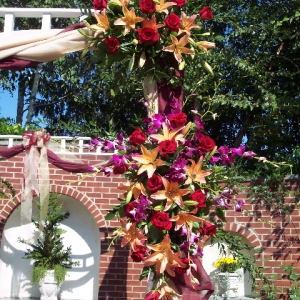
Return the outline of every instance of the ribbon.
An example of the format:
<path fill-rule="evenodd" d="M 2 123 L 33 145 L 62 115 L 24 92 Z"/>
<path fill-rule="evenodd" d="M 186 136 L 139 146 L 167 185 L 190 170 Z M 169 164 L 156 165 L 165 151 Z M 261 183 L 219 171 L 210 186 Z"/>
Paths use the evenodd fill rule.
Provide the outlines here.
<path fill-rule="evenodd" d="M 32 243 L 37 240 L 41 233 L 46 219 L 49 202 L 49 170 L 47 154 L 47 144 L 50 139 L 50 135 L 43 129 L 35 132 L 31 130 L 26 132 L 23 136 L 23 145 L 26 152 L 24 159 L 24 179 L 25 177 L 24 197 L 21 206 L 21 225 L 25 225 L 31 222 L 32 212 L 32 205 L 33 195 L 40 196 L 40 213 L 39 228 L 38 230 L 28 243 Z"/>

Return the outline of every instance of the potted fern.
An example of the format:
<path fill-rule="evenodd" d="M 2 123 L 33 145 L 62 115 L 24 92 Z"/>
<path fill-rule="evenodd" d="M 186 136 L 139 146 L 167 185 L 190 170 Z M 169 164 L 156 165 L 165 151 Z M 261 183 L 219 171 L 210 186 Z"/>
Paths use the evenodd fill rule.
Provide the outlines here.
<path fill-rule="evenodd" d="M 63 282 L 64 282 L 67 270 L 78 264 L 78 262 L 71 262 L 71 247 L 64 248 L 62 234 L 66 232 L 59 227 L 60 223 L 61 222 L 69 217 L 69 212 L 61 212 L 62 204 L 58 204 L 57 201 L 58 195 L 54 194 L 50 194 L 49 205 L 46 218 L 45 223 L 40 236 L 35 242 L 29 244 L 23 239 L 19 239 L 20 242 L 31 246 L 27 250 L 23 258 L 34 260 L 32 280 L 33 284 L 39 287 L 41 294 L 41 300 L 46 299 L 57 300 L 57 295 Z M 33 220 L 34 226 L 38 229 L 40 225 L 39 218 L 40 204 L 37 200 L 38 216 Z"/>

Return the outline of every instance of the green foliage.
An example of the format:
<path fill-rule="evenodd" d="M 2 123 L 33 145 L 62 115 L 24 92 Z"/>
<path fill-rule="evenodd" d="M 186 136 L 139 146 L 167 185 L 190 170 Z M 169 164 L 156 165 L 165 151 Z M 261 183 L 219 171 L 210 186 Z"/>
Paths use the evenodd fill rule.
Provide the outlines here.
<path fill-rule="evenodd" d="M 10 182 L 7 181 L 0 177 L 0 199 L 8 199 L 9 195 L 8 197 L 7 190 L 8 190 L 12 197 L 13 198 L 14 198 L 16 193 L 14 188 L 13 187 Z"/>
<path fill-rule="evenodd" d="M 32 281 L 32 282 L 38 286 L 40 281 L 45 277 L 46 273 L 48 270 L 45 266 L 41 265 L 39 265 L 33 268 Z"/>
<path fill-rule="evenodd" d="M 243 253 L 244 250 L 255 252 L 260 251 L 253 248 L 253 247 L 246 244 L 242 241 L 242 237 L 232 235 L 232 233 L 221 229 L 218 229 L 216 234 L 211 237 L 211 243 L 217 243 L 220 253 L 226 255 L 226 250 L 224 244 L 227 244 L 229 250 L 233 257 L 237 259 L 240 267 L 249 272 L 250 277 L 252 280 L 252 289 L 255 290 L 263 287 L 265 293 L 269 295 L 274 292 L 275 294 L 273 284 L 272 286 L 271 278 L 267 277 L 264 273 L 264 269 L 255 263 L 256 259 L 254 255 L 248 254 Z M 262 286 L 255 280 L 259 278 L 262 282 Z M 274 299 L 273 297 L 269 299 Z"/>
<path fill-rule="evenodd" d="M 57 201 L 58 195 L 50 194 L 49 206 L 45 223 L 40 237 L 32 244 L 28 245 L 32 248 L 28 248 L 23 258 L 26 259 L 30 259 L 34 260 L 33 283 L 37 285 L 44 275 L 46 270 L 55 270 L 55 277 L 58 284 L 64 282 L 66 269 L 71 268 L 75 265 L 78 265 L 78 262 L 71 262 L 71 247 L 64 248 L 62 234 L 65 232 L 59 226 L 61 222 L 69 217 L 69 212 L 61 212 L 62 204 L 58 205 Z M 40 224 L 38 215 L 33 221 L 36 228 L 39 229 Z M 38 211 L 40 211 L 40 203 L 37 201 Z M 20 239 L 19 241 L 26 244 L 25 239 Z"/>
<path fill-rule="evenodd" d="M 21 126 L 20 124 L 14 124 L 14 120 L 10 118 L 0 118 L 0 134 L 3 135 L 20 135 L 24 133 L 25 131 Z"/>
<path fill-rule="evenodd" d="M 284 273 L 282 276 L 283 279 L 289 279 L 291 285 L 288 289 L 289 299 L 291 300 L 295 300 L 300 299 L 300 288 L 299 275 L 296 269 L 291 265 L 280 265 Z"/>

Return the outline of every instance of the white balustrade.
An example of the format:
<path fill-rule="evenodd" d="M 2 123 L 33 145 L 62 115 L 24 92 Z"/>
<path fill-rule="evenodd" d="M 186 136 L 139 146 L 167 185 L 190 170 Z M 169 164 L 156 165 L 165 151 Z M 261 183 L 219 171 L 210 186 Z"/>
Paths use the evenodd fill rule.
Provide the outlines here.
<path fill-rule="evenodd" d="M 64 136 L 52 136 L 49 145 L 49 149 L 58 154 L 77 154 L 100 155 L 112 155 L 112 152 L 102 152 L 100 147 L 95 148 L 97 149 L 90 150 L 89 143 L 91 139 L 90 137 L 75 137 L 75 138 Z M 0 135 L 0 146 L 11 147 L 22 143 L 22 135 Z"/>
<path fill-rule="evenodd" d="M 0 7 L 0 17 L 3 17 L 5 19 L 4 28 L 5 33 L 9 31 L 14 31 L 14 24 L 15 18 L 42 18 L 42 30 L 51 29 L 51 18 L 79 18 L 80 16 L 80 21 L 86 17 L 82 15 L 80 9 L 72 8 L 73 9 L 65 8 L 20 8 Z M 92 12 L 95 10 L 91 10 Z"/>

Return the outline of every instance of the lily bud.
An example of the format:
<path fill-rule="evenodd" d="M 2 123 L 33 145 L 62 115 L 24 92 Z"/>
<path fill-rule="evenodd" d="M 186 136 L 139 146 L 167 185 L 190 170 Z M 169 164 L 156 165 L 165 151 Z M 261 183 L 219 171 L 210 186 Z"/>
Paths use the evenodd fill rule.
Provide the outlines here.
<path fill-rule="evenodd" d="M 146 55 L 144 51 L 143 51 L 140 57 L 138 65 L 140 69 L 141 68 L 144 66 L 144 65 L 146 61 Z"/>
<path fill-rule="evenodd" d="M 179 69 L 180 71 L 184 69 L 185 65 L 185 61 L 183 60 L 179 65 Z"/>

